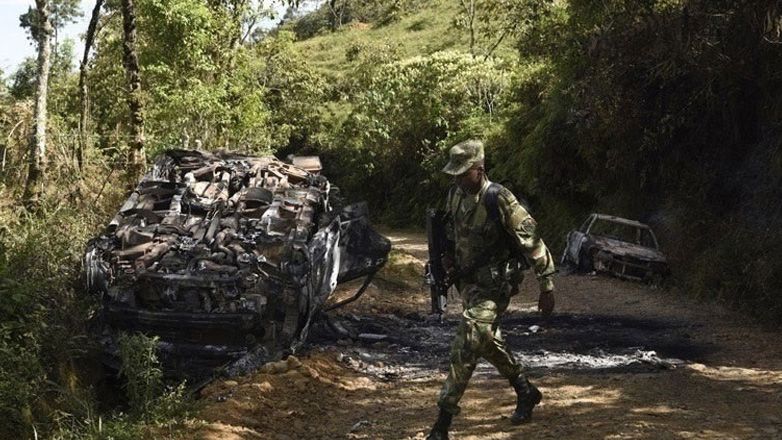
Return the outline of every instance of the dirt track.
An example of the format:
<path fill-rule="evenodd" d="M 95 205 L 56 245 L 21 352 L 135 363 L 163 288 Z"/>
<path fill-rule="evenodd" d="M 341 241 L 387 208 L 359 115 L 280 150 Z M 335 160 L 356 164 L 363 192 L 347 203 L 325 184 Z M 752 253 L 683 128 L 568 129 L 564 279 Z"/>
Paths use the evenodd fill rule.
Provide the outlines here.
<path fill-rule="evenodd" d="M 515 297 L 503 325 L 509 345 L 545 395 L 532 423 L 514 428 L 507 419 L 514 406 L 513 392 L 488 364 L 480 364 L 462 402 L 462 412 L 452 427 L 452 439 L 479 439 L 562 438 L 567 439 L 703 438 L 708 439 L 782 438 L 782 344 L 779 333 L 766 332 L 739 315 L 665 291 L 603 277 L 562 274 L 557 280 L 557 315 L 545 323 L 533 312 L 537 293 L 531 274 L 524 284 L 523 293 Z M 203 408 L 182 434 L 186 438 L 217 439 L 422 439 L 436 415 L 435 401 L 447 366 L 448 344 L 461 311 L 454 300 L 442 324 L 428 317 L 428 292 L 418 278 L 425 256 L 425 238 L 419 234 L 391 233 L 395 248 L 391 262 L 359 301 L 332 313 L 332 321 L 354 333 L 388 334 L 388 338 L 380 342 L 334 338 L 333 332 L 316 329 L 300 358 L 304 365 L 279 374 L 258 373 L 210 385 L 203 392 Z M 355 285 L 341 287 L 337 297 L 350 295 Z"/>

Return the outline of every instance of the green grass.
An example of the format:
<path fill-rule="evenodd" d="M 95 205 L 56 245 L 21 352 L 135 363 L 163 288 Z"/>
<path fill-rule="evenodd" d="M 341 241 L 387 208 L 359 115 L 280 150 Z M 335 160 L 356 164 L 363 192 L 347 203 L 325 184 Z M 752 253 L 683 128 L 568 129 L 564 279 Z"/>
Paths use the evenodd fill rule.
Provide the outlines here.
<path fill-rule="evenodd" d="M 469 52 L 469 38 L 467 30 L 456 28 L 453 23 L 460 9 L 457 2 L 441 0 L 428 1 L 418 9 L 396 21 L 385 25 L 358 23 L 348 23 L 335 32 L 310 38 L 296 43 L 298 48 L 319 72 L 329 76 L 339 76 L 348 70 L 352 64 L 348 59 L 347 52 L 350 47 L 358 44 L 373 47 L 388 45 L 396 50 L 399 57 L 403 59 L 421 55 L 428 55 L 439 51 L 452 49 Z M 504 58 L 516 57 L 517 52 L 507 41 L 494 54 Z"/>

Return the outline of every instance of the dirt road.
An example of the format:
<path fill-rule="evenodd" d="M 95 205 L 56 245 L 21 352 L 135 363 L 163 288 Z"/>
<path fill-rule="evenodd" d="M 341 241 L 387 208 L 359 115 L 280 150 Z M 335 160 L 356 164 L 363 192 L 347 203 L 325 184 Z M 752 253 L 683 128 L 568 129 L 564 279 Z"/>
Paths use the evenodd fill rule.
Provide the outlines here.
<path fill-rule="evenodd" d="M 557 280 L 557 314 L 545 323 L 535 313 L 536 290 L 532 275 L 526 278 L 522 295 L 515 297 L 503 325 L 509 346 L 545 395 L 530 424 L 515 428 L 507 420 L 514 407 L 514 393 L 487 363 L 480 364 L 462 402 L 462 411 L 453 424 L 452 439 L 510 439 L 533 438 L 582 439 L 715 439 L 782 439 L 782 339 L 779 333 L 763 331 L 750 320 L 707 303 L 700 303 L 679 294 L 599 276 L 562 274 Z M 258 373 L 211 385 L 202 392 L 203 407 L 183 434 L 187 438 L 216 439 L 422 439 L 436 416 L 435 400 L 445 375 L 449 342 L 461 312 L 453 300 L 442 323 L 428 317 L 428 291 L 419 281 L 426 247 L 422 234 L 391 233 L 394 246 L 391 261 L 360 300 L 331 314 L 332 326 L 320 325 L 299 357 L 303 365 L 292 362 L 286 372 Z M 347 297 L 356 286 L 343 286 L 336 297 Z M 343 329 L 357 338 L 341 338 L 332 329 Z"/>

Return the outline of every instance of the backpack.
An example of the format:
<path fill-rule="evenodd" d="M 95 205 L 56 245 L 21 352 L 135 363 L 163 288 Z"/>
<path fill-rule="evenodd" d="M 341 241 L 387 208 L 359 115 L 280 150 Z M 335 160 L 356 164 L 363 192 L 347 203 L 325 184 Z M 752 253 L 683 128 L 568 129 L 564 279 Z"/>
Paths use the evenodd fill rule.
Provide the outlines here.
<path fill-rule="evenodd" d="M 513 245 L 516 241 L 507 231 L 501 223 L 498 201 L 499 194 L 503 186 L 497 183 L 491 182 L 484 197 L 484 203 L 487 213 L 487 218 L 495 223 L 499 229 L 507 238 L 504 242 L 508 245 L 511 257 L 518 261 L 521 270 L 525 270 L 531 267 L 529 260 L 517 246 Z M 525 210 L 529 212 L 528 204 L 523 198 L 517 197 L 518 201 Z"/>

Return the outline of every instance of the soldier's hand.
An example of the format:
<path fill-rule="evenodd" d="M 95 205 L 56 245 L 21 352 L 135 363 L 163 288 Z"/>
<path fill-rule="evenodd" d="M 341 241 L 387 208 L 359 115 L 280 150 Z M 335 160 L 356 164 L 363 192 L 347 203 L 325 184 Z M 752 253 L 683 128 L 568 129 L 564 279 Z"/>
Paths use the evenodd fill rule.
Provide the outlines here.
<path fill-rule="evenodd" d="M 544 319 L 550 317 L 554 310 L 555 306 L 555 299 L 553 290 L 551 291 L 541 292 L 539 296 L 538 303 L 538 308 Z"/>

